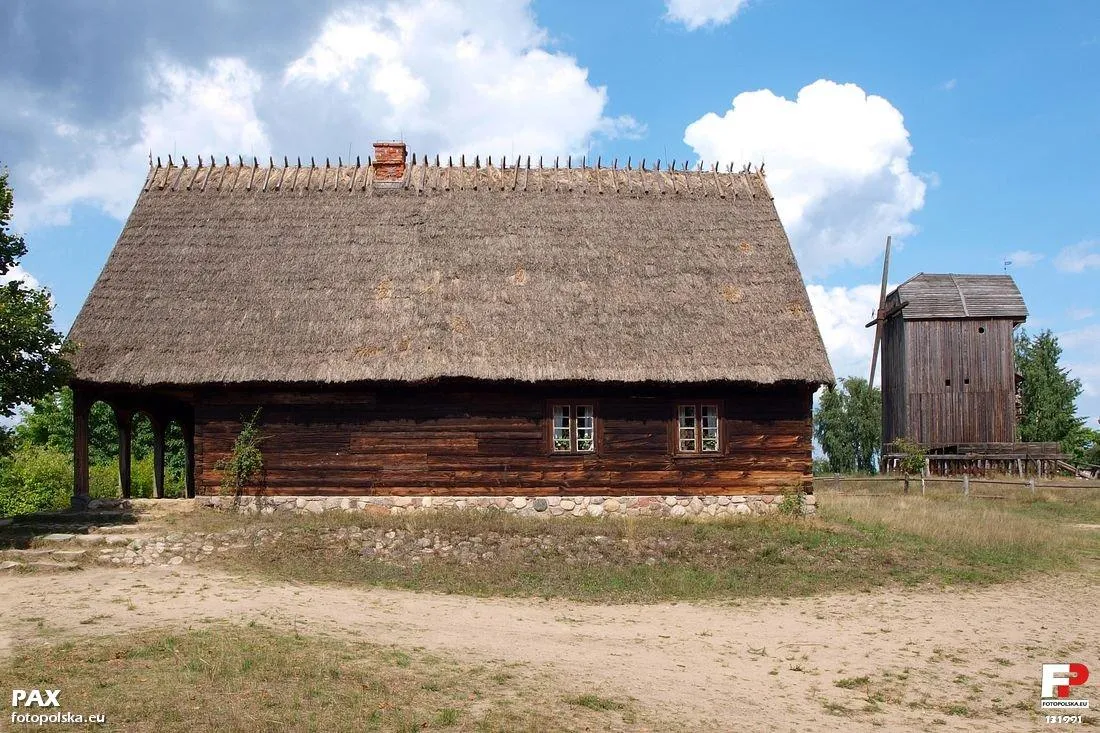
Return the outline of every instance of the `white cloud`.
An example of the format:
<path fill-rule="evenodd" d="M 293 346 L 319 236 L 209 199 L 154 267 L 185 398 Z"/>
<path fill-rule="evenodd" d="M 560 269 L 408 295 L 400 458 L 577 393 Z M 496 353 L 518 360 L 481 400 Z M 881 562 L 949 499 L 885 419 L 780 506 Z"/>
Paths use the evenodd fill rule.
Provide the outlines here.
<path fill-rule="evenodd" d="M 1095 315 L 1095 311 L 1091 308 L 1077 307 L 1070 307 L 1066 312 L 1069 317 L 1073 320 L 1084 320 L 1090 318 Z"/>
<path fill-rule="evenodd" d="M 953 91 L 957 86 L 957 79 L 952 78 L 941 84 L 941 89 L 944 91 Z"/>
<path fill-rule="evenodd" d="M 916 231 L 908 217 L 923 206 L 927 183 L 908 168 L 912 149 L 901 113 L 883 97 L 866 94 L 859 86 L 820 80 L 801 89 L 793 102 L 768 90 L 740 93 L 722 116 L 710 112 L 687 127 L 684 140 L 705 160 L 765 162 L 769 185 L 804 272 L 814 276 L 846 264 L 867 265 L 881 253 L 888 233 L 899 239 Z"/>
<path fill-rule="evenodd" d="M 263 125 L 257 118 L 254 101 L 262 80 L 240 59 L 218 57 L 199 70 L 163 61 L 157 63 L 148 76 L 149 100 L 136 115 L 132 129 L 87 130 L 60 119 L 55 125 L 66 142 L 51 159 L 40 162 L 29 171 L 26 180 L 32 186 L 27 204 L 18 199 L 16 213 L 23 228 L 49 224 L 68 224 L 71 207 L 78 202 L 92 203 L 120 220 L 126 216 L 146 176 L 148 155 L 186 155 L 193 161 L 196 154 L 230 153 L 265 154 L 271 149 Z"/>
<path fill-rule="evenodd" d="M 1082 241 L 1082 242 L 1062 248 L 1054 260 L 1056 267 L 1061 271 L 1069 273 L 1081 273 L 1087 269 L 1100 268 L 1100 240 Z"/>
<path fill-rule="evenodd" d="M 666 0 L 666 18 L 670 21 L 683 23 L 690 31 L 709 25 L 721 25 L 729 22 L 747 5 L 749 0 Z"/>
<path fill-rule="evenodd" d="M 288 50 L 283 57 L 256 59 L 218 56 L 199 66 L 188 66 L 163 57 L 151 64 L 142 102 L 108 126 L 86 126 L 55 111 L 66 106 L 22 89 L 9 89 L 0 81 L 0 95 L 13 101 L 13 108 L 36 121 L 48 139 L 38 157 L 19 166 L 16 217 L 21 228 L 68 223 L 73 204 L 91 203 L 117 218 L 125 217 L 145 177 L 147 156 L 246 155 L 335 156 L 346 153 L 369 155 L 375 139 L 407 139 L 411 151 L 492 155 L 582 154 L 602 139 L 641 136 L 645 128 L 629 116 L 609 116 L 607 88 L 592 83 L 575 58 L 553 50 L 546 32 L 538 26 L 528 2 L 511 0 L 410 0 L 349 5 L 329 15 L 304 51 Z"/>
<path fill-rule="evenodd" d="M 865 327 L 866 323 L 873 319 L 878 306 L 881 285 L 870 284 L 847 287 L 840 286 L 828 288 L 817 284 L 809 284 L 807 288 L 812 307 L 835 373 L 838 378 L 849 376 L 866 376 L 869 372 L 875 329 Z M 880 381 L 881 369 L 881 354 L 876 376 L 876 383 Z"/>
<path fill-rule="evenodd" d="M 595 138 L 637 135 L 641 128 L 631 117 L 606 117 L 607 90 L 588 81 L 588 73 L 573 57 L 547 49 L 548 40 L 525 1 L 493 0 L 460 3 L 455 0 L 420 0 L 416 2 L 361 5 L 336 12 L 325 23 L 319 35 L 303 55 L 289 63 L 282 79 L 289 99 L 305 99 L 350 113 L 352 130 L 338 130 L 343 146 L 353 137 L 365 142 L 384 137 L 407 139 L 417 152 L 461 152 L 488 155 L 583 153 Z"/>
<path fill-rule="evenodd" d="M 41 288 L 40 282 L 20 265 L 16 265 L 0 276 L 0 285 L 16 281 L 22 281 L 28 287 L 32 289 L 37 289 Z"/>
<path fill-rule="evenodd" d="M 1018 250 L 1008 254 L 1005 258 L 1005 262 L 1010 263 L 1011 266 L 1025 268 L 1033 266 L 1044 258 L 1043 254 L 1025 250 Z"/>

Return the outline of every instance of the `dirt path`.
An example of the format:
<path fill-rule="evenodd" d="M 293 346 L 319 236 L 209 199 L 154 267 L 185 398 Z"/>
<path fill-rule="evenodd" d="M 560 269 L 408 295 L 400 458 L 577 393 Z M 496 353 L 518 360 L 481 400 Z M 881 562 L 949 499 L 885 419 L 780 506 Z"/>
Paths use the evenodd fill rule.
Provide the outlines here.
<path fill-rule="evenodd" d="M 521 663 L 550 672 L 568 689 L 637 697 L 640 705 L 699 729 L 782 730 L 1048 730 L 1034 714 L 1039 692 L 1039 664 L 1044 661 L 1081 661 L 1100 671 L 1100 629 L 1093 618 L 1100 596 L 1096 575 L 1077 576 L 974 590 L 879 592 L 784 601 L 752 601 L 736 605 L 690 604 L 595 606 L 556 601 L 481 599 L 394 591 L 272 584 L 182 567 L 134 570 L 100 569 L 56 575 L 22 575 L 0 578 L 0 655 L 28 641 L 78 634 L 98 634 L 163 625 L 197 625 L 209 621 L 259 621 L 308 633 L 342 635 L 377 643 L 427 647 L 468 659 Z M 833 683 L 863 676 L 869 680 L 846 690 Z"/>

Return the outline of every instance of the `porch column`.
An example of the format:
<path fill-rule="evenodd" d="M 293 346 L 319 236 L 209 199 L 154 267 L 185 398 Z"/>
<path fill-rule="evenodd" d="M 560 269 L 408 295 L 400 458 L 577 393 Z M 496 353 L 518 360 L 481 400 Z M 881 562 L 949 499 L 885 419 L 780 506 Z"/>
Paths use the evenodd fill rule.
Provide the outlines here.
<path fill-rule="evenodd" d="M 74 431 L 73 445 L 74 457 L 74 493 L 70 504 L 74 510 L 85 510 L 89 505 L 89 417 L 91 401 L 82 389 L 73 388 L 73 409 Z"/>
<path fill-rule="evenodd" d="M 131 490 L 132 486 L 131 475 L 132 418 L 132 411 L 115 408 L 115 413 L 119 439 L 119 453 L 118 462 L 120 486 L 122 498 L 127 499 L 131 497 Z"/>
<path fill-rule="evenodd" d="M 159 499 L 164 497 L 164 457 L 165 423 L 161 416 L 151 418 L 153 434 L 154 468 L 153 476 L 154 482 L 154 497 Z"/>
<path fill-rule="evenodd" d="M 188 498 L 195 498 L 195 449 L 194 422 L 190 420 L 181 420 L 180 424 L 182 429 L 185 445 L 186 460 L 185 465 L 185 496 Z"/>

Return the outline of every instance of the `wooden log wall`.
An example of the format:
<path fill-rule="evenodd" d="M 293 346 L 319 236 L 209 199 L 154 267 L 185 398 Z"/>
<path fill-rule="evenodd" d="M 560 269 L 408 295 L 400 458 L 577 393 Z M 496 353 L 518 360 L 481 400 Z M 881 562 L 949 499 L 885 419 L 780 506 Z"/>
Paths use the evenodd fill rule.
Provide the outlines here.
<path fill-rule="evenodd" d="M 904 436 L 921 444 L 977 442 L 1011 442 L 1015 440 L 1015 393 L 1012 321 L 1007 319 L 958 319 L 934 321 L 908 321 L 905 325 L 905 353 L 903 378 L 905 383 L 904 409 L 906 413 Z M 889 442 L 903 435 L 888 433 L 884 436 Z"/>
<path fill-rule="evenodd" d="M 195 420 L 196 470 L 199 494 L 218 494 L 222 477 L 217 464 L 228 456 L 245 419 L 259 406 L 265 476 L 250 492 L 274 495 L 544 495 L 567 494 L 610 495 L 724 495 L 771 494 L 797 489 L 812 492 L 811 449 L 811 387 L 800 385 L 759 389 L 726 386 L 706 391 L 692 389 L 681 396 L 669 387 L 608 389 L 590 386 L 567 390 L 508 385 L 462 388 L 398 385 L 354 390 L 212 392 L 196 395 Z M 551 455 L 547 405 L 554 401 L 596 404 L 598 452 L 594 455 Z M 721 405 L 722 450 L 716 455 L 681 457 L 673 454 L 676 404 L 703 401 Z"/>

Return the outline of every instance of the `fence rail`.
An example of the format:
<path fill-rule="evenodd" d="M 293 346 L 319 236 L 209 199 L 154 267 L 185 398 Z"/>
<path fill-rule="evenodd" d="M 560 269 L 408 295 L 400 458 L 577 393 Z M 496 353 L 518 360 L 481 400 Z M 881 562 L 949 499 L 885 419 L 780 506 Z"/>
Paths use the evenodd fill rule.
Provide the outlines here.
<path fill-rule="evenodd" d="M 1100 490 L 1100 479 L 1082 479 L 1061 481 L 1009 478 L 996 479 L 972 477 L 965 475 L 951 477 L 927 476 L 915 476 L 908 478 L 896 475 L 848 476 L 834 475 L 818 475 L 814 477 L 814 491 L 832 491 L 850 494 L 852 488 L 876 491 L 879 485 L 884 490 L 879 493 L 910 492 L 919 490 L 922 495 L 927 493 L 930 488 L 941 493 L 960 493 L 965 496 L 972 496 L 971 488 L 998 486 L 1014 492 L 1027 492 L 1033 495 L 1046 490 L 1066 491 L 1081 490 Z M 952 490 L 944 492 L 944 486 L 949 486 Z"/>

